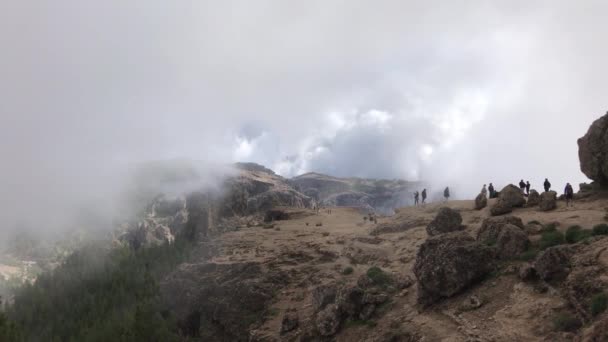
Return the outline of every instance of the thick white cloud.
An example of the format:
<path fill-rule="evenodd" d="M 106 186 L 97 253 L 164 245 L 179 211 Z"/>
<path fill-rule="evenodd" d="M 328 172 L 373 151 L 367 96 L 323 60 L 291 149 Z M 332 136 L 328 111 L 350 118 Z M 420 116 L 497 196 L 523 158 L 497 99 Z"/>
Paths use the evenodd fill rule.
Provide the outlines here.
<path fill-rule="evenodd" d="M 605 112 L 608 48 L 601 39 L 608 33 L 608 23 L 604 18 L 608 5 L 602 1 L 575 3 L 569 1 L 509 2 L 502 5 L 486 1 L 181 1 L 141 0 L 29 1 L 5 0 L 0 3 L 0 94 L 0 151 L 4 162 L 0 171 L 3 217 L 22 217 L 35 211 L 60 212 L 86 195 L 111 193 L 121 186 L 123 165 L 151 159 L 180 158 L 225 162 L 245 159 L 262 163 L 287 176 L 306 171 L 329 172 L 333 174 L 430 180 L 438 188 L 452 184 L 455 195 L 470 196 L 486 181 L 501 185 L 527 178 L 536 186 L 547 176 L 557 185 L 585 180 L 578 167 L 576 139 L 583 134 L 593 119 Z"/>

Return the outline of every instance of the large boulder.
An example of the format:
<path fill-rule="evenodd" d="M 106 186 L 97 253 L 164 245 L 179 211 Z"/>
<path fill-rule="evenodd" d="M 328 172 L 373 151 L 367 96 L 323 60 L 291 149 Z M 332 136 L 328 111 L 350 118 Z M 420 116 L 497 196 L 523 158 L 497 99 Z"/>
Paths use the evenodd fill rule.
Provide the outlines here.
<path fill-rule="evenodd" d="M 522 207 L 526 204 L 526 200 L 521 189 L 516 186 L 512 184 L 509 184 L 500 191 L 499 200 L 503 202 L 504 204 L 514 208 L 518 207 Z"/>
<path fill-rule="evenodd" d="M 461 230 L 463 229 L 462 222 L 462 218 L 459 212 L 453 209 L 447 207 L 443 207 L 439 209 L 438 213 L 434 219 L 429 224 L 426 229 L 429 236 L 433 236 L 437 235 Z"/>
<path fill-rule="evenodd" d="M 486 195 L 482 193 L 481 193 L 476 197 L 475 202 L 475 208 L 476 210 L 480 210 L 486 207 L 487 205 L 488 200 Z"/>
<path fill-rule="evenodd" d="M 517 227 L 523 230 L 524 226 L 523 221 L 518 217 L 513 216 L 509 215 L 510 216 L 495 217 L 491 217 L 484 220 L 481 227 L 478 232 L 477 236 L 477 240 L 483 242 L 492 241 L 496 241 L 500 232 L 502 227 L 509 224 Z"/>
<path fill-rule="evenodd" d="M 557 206 L 557 193 L 554 191 L 551 191 L 547 192 L 543 192 L 540 197 L 539 210 L 542 211 L 549 211 L 555 209 Z"/>
<path fill-rule="evenodd" d="M 604 185 L 608 185 L 608 113 L 592 123 L 588 131 L 582 138 L 578 139 L 580 167 L 582 172 L 589 178 L 598 182 Z"/>
<path fill-rule="evenodd" d="M 539 205 L 541 198 L 539 193 L 535 190 L 530 190 L 526 206 L 529 207 L 533 207 Z"/>
<path fill-rule="evenodd" d="M 544 280 L 559 280 L 564 278 L 569 274 L 571 265 L 570 266 L 571 259 L 576 250 L 573 247 L 568 245 L 560 245 L 558 246 L 550 247 L 538 255 L 534 263 L 534 267 L 539 277 Z"/>
<path fill-rule="evenodd" d="M 529 244 L 529 240 L 527 234 L 520 228 L 510 224 L 503 226 L 498 234 L 495 246 L 497 247 L 498 255 L 501 259 L 510 259 L 519 256 L 521 253 L 525 252 Z"/>
<path fill-rule="evenodd" d="M 465 232 L 455 232 L 453 233 L 443 234 L 429 238 L 422 244 L 417 254 L 414 271 L 418 281 L 418 303 L 424 306 L 430 305 L 444 298 L 452 297 L 481 279 L 494 268 L 494 249 L 477 242 Z"/>
<path fill-rule="evenodd" d="M 498 216 L 510 213 L 512 212 L 512 207 L 505 202 L 499 199 L 496 203 L 491 209 L 490 212 L 492 216 Z"/>

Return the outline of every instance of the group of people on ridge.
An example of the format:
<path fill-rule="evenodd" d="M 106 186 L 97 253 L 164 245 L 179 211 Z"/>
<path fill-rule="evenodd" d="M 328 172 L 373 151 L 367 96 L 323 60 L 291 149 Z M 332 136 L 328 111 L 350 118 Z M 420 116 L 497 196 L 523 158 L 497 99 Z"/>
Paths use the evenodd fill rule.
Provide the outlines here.
<path fill-rule="evenodd" d="M 414 197 L 415 205 L 416 207 L 419 203 L 424 205 L 427 197 L 427 190 L 425 189 L 424 188 L 421 194 L 417 191 L 414 193 Z M 422 196 L 422 200 L 420 203 L 420 194 Z"/>
<path fill-rule="evenodd" d="M 414 194 L 414 205 L 416 206 L 420 204 L 425 204 L 426 202 L 427 194 L 427 190 L 425 189 L 424 188 L 421 194 L 417 191 Z M 448 200 L 450 196 L 450 192 L 449 187 L 446 187 L 444 191 L 444 196 L 446 202 Z M 422 196 L 422 201 L 420 201 L 420 196 Z"/>
<path fill-rule="evenodd" d="M 567 206 L 571 205 L 574 198 L 574 191 L 572 185 L 568 182 L 564 190 L 564 195 L 566 202 Z M 496 198 L 499 194 L 496 192 L 492 183 L 491 182 L 486 190 L 486 186 L 484 183 L 481 193 L 487 197 L 489 191 L 489 199 Z M 519 183 L 519 186 L 522 192 L 525 196 L 529 196 L 530 190 L 531 185 L 529 181 L 524 182 L 523 178 Z M 549 192 L 552 186 L 548 179 L 546 178 L 543 184 L 544 190 L 545 192 Z"/>

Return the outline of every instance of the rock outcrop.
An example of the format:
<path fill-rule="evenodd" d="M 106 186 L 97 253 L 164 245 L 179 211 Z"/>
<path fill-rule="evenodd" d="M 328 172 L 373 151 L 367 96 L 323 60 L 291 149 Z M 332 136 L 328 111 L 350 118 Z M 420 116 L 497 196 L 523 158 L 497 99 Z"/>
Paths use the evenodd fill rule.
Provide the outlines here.
<path fill-rule="evenodd" d="M 485 219 L 477 235 L 477 240 L 482 243 L 496 247 L 497 251 L 497 256 L 502 259 L 508 259 L 513 258 L 521 254 L 527 249 L 529 242 L 522 220 L 520 218 L 512 216 L 505 216 L 501 217 L 493 217 Z"/>
<path fill-rule="evenodd" d="M 497 237 L 495 245 L 499 258 L 504 259 L 511 259 L 520 255 L 525 252 L 529 244 L 529 240 L 527 234 L 520 228 L 510 224 L 508 224 L 501 227 L 500 231 Z"/>
<path fill-rule="evenodd" d="M 541 200 L 540 195 L 536 190 L 532 189 L 529 194 L 527 202 L 526 207 L 533 207 L 538 206 Z"/>
<path fill-rule="evenodd" d="M 428 235 L 433 236 L 446 233 L 462 230 L 462 217 L 459 212 L 453 209 L 446 207 L 441 207 L 433 221 L 429 223 L 426 229 Z"/>
<path fill-rule="evenodd" d="M 534 263 L 534 268 L 539 277 L 544 280 L 559 280 L 565 278 L 570 271 L 570 262 L 575 250 L 573 246 L 565 245 L 551 247 L 539 254 Z"/>
<path fill-rule="evenodd" d="M 475 208 L 476 210 L 480 210 L 486 207 L 488 202 L 487 196 L 485 194 L 481 193 L 475 198 Z"/>
<path fill-rule="evenodd" d="M 491 208 L 491 213 L 493 216 L 497 216 L 506 214 L 512 212 L 513 208 L 522 207 L 526 204 L 526 200 L 522 192 L 519 188 L 514 185 L 510 184 L 503 188 L 500 192 L 497 203 Z"/>
<path fill-rule="evenodd" d="M 485 242 L 490 241 L 496 241 L 501 230 L 503 226 L 510 224 L 522 229 L 524 228 L 523 221 L 518 217 L 513 216 L 509 215 L 510 216 L 495 217 L 491 217 L 484 220 L 477 234 L 477 240 Z"/>
<path fill-rule="evenodd" d="M 512 207 L 507 204 L 499 199 L 495 204 L 490 210 L 491 215 L 494 216 L 498 216 L 510 213 L 513 211 Z"/>
<path fill-rule="evenodd" d="M 442 299 L 453 296 L 481 279 L 493 269 L 494 251 L 490 248 L 479 243 L 464 232 L 455 232 L 453 233 L 443 234 L 427 239 L 421 246 L 417 254 L 414 268 L 414 272 L 418 281 L 418 303 L 424 306 L 432 304 Z"/>
<path fill-rule="evenodd" d="M 555 209 L 557 206 L 557 193 L 554 191 L 550 191 L 548 192 L 544 192 L 540 195 L 539 210 L 542 211 L 549 211 Z"/>
<path fill-rule="evenodd" d="M 578 140 L 580 167 L 582 172 L 589 178 L 603 185 L 608 185 L 608 113 L 593 122 L 588 131 L 583 137 Z"/>

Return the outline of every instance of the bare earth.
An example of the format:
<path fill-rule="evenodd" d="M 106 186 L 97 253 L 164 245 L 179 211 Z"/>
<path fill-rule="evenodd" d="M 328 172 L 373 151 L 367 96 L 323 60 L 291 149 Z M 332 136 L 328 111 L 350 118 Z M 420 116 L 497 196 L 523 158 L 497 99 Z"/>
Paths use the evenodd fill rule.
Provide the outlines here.
<path fill-rule="evenodd" d="M 277 267 L 287 272 L 294 281 L 278 295 L 265 323 L 252 333 L 258 340 L 279 341 L 292 339 L 279 334 L 283 313 L 290 308 L 296 309 L 300 318 L 300 326 L 304 326 L 312 315 L 311 292 L 318 285 L 333 282 L 352 284 L 372 266 L 378 266 L 388 272 L 409 275 L 415 280 L 412 270 L 418 248 L 427 238 L 425 227 L 442 205 L 459 210 L 468 233 L 475 237 L 483 219 L 489 217 L 489 208 L 494 203 L 491 199 L 487 209 L 475 211 L 473 201 L 454 201 L 400 209 L 393 217 L 380 217 L 377 224 L 362 220 L 365 214 L 353 208 L 333 208 L 330 215 L 326 209 L 318 213 L 300 210 L 303 217 L 276 222 L 274 227 L 251 227 L 224 234 L 215 241 L 222 247 L 211 262 L 228 263 L 248 261 L 261 262 L 268 267 Z M 533 285 L 521 282 L 516 273 L 520 260 L 502 265 L 499 272 L 461 294 L 423 311 L 416 306 L 416 285 L 396 294 L 388 304 L 374 314 L 375 327 L 360 325 L 344 326 L 336 337 L 336 341 L 376 341 L 382 331 L 401 329 L 414 333 L 423 341 L 555 341 L 568 340 L 553 331 L 551 316 L 568 305 L 553 287 L 543 294 L 535 290 Z M 560 201 L 556 210 L 546 213 L 540 212 L 535 208 L 516 209 L 513 213 L 527 223 L 534 220 L 544 223 L 560 222 L 558 229 L 563 230 L 575 223 L 587 229 L 604 222 L 608 200 L 575 203 L 575 208 L 568 208 Z M 369 235 L 375 227 L 400 224 L 406 227 L 404 231 Z M 481 299 L 484 304 L 476 310 L 460 312 L 459 308 L 472 296 Z M 343 275 L 342 270 L 349 266 L 355 270 L 351 275 Z"/>

